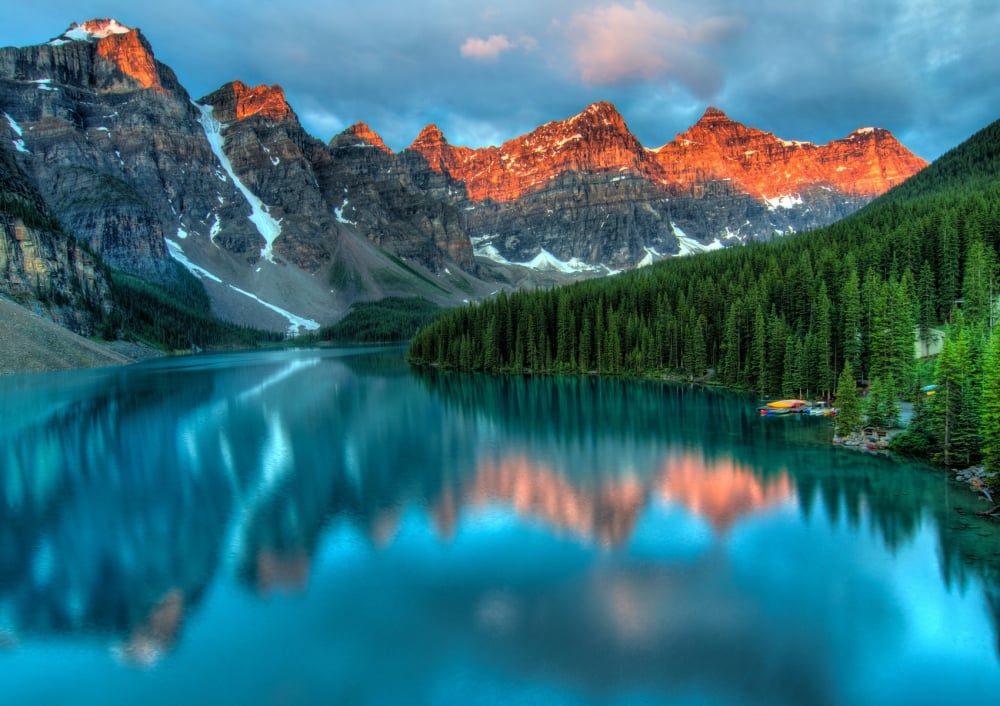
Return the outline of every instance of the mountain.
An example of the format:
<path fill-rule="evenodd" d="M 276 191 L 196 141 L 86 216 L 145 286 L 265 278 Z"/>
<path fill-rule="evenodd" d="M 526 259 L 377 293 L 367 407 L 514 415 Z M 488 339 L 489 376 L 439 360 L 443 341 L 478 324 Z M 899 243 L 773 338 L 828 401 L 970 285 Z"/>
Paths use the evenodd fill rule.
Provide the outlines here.
<path fill-rule="evenodd" d="M 731 119 L 719 109 L 710 107 L 695 125 L 655 151 L 657 161 L 670 181 L 689 187 L 708 181 L 731 180 L 738 189 L 766 202 L 771 206 L 790 208 L 803 192 L 824 189 L 843 197 L 870 200 L 902 182 L 926 166 L 926 162 L 912 154 L 886 130 L 877 128 L 860 128 L 844 138 L 824 145 L 780 139 L 770 133 L 747 127 Z"/>
<path fill-rule="evenodd" d="M 904 147 L 886 130 L 865 127 L 842 139 L 821 146 L 786 140 L 740 124 L 711 107 L 694 126 L 654 151 L 641 146 L 613 105 L 603 101 L 568 119 L 550 123 L 502 145 L 475 150 L 451 145 L 434 125 L 426 127 L 407 150 L 419 153 L 433 171 L 449 176 L 464 187 L 465 197 L 455 202 L 468 212 L 469 233 L 479 254 L 500 261 L 526 262 L 545 251 L 557 260 L 622 270 L 671 254 L 682 254 L 824 225 L 845 216 L 927 165 Z"/>
<path fill-rule="evenodd" d="M 572 118 L 551 122 L 498 146 L 475 149 L 450 144 L 437 126 L 428 125 L 407 149 L 394 153 L 370 127 L 358 122 L 325 144 L 306 133 L 279 85 L 250 87 L 237 80 L 193 101 L 170 68 L 158 61 L 142 32 L 106 18 L 77 24 L 44 45 L 0 48 L 0 136 L 55 220 L 110 267 L 167 287 L 177 286 L 179 265 L 200 278 L 216 315 L 235 322 L 276 330 L 312 328 L 341 319 L 353 302 L 397 295 L 419 295 L 445 305 L 486 296 L 502 288 L 543 286 L 650 263 L 671 255 L 701 251 L 822 225 L 848 214 L 924 165 L 883 130 L 866 129 L 824 146 L 790 142 L 736 123 L 714 108 L 686 132 L 656 150 L 641 146 L 613 105 L 598 102 Z"/>
<path fill-rule="evenodd" d="M 235 81 L 195 103 L 168 67 L 157 61 L 144 35 L 113 20 L 94 20 L 74 26 L 44 45 L 0 49 L 0 105 L 6 117 L 0 129 L 16 147 L 16 161 L 38 189 L 57 220 L 112 267 L 154 282 L 172 282 L 179 262 L 201 279 L 217 314 L 232 321 L 276 330 L 310 328 L 337 320 L 355 299 L 422 291 L 449 304 L 478 291 L 462 275 L 455 276 L 459 286 L 439 281 L 419 263 L 402 263 L 363 236 L 336 209 L 344 202 L 340 183 L 321 188 L 320 177 L 331 157 L 324 145 L 304 132 L 279 87 L 251 88 Z"/>

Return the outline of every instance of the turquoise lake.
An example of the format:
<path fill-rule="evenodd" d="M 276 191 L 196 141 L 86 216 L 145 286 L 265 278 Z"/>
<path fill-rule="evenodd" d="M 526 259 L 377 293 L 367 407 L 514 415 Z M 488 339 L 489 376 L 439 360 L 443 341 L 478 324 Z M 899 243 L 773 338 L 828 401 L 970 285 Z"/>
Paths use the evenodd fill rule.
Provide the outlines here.
<path fill-rule="evenodd" d="M 975 516 L 985 502 L 929 466 L 832 447 L 830 419 L 759 417 L 753 398 L 687 386 L 619 379 L 500 377 L 410 371 L 402 348 L 257 352 L 160 359 L 128 367 L 0 378 L 0 704 L 76 704 L 589 704 L 848 705 L 995 704 L 1000 688 L 1000 525 Z"/>

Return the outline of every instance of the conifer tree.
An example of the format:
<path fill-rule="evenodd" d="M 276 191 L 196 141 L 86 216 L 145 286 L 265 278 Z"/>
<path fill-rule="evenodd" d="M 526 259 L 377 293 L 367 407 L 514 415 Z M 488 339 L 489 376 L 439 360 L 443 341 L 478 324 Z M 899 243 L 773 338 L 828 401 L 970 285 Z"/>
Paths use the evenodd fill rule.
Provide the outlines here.
<path fill-rule="evenodd" d="M 948 333 L 941 353 L 938 358 L 935 379 L 938 388 L 931 402 L 931 412 L 935 435 L 941 445 L 934 457 L 948 465 L 955 463 L 968 464 L 977 456 L 981 447 L 979 405 L 979 392 L 982 388 L 978 373 L 978 346 L 964 320 L 962 312 L 958 311 Z"/>
<path fill-rule="evenodd" d="M 831 303 L 828 296 L 825 282 L 821 282 L 816 300 L 814 320 L 814 341 L 815 359 L 813 363 L 815 370 L 814 388 L 817 393 L 826 398 L 832 392 L 833 382 L 831 322 Z"/>
<path fill-rule="evenodd" d="M 924 259 L 917 281 L 918 317 L 919 334 L 921 341 L 926 342 L 930 339 L 930 331 L 937 322 L 934 298 L 934 276 L 928 261 Z"/>
<path fill-rule="evenodd" d="M 983 441 L 983 459 L 986 471 L 996 473 L 991 486 L 1000 486 L 1000 330 L 994 329 L 991 336 L 988 351 L 984 365 L 984 373 L 981 406 L 981 433 Z"/>
<path fill-rule="evenodd" d="M 755 313 L 748 359 L 748 383 L 763 396 L 767 380 L 766 335 L 766 325 L 764 315 L 761 309 L 757 307 Z"/>
<path fill-rule="evenodd" d="M 840 306 L 842 310 L 841 317 L 841 339 L 840 344 L 845 363 L 849 363 L 852 369 L 860 372 L 862 342 L 861 325 L 861 310 L 860 289 L 857 271 L 852 267 L 841 290 Z"/>
<path fill-rule="evenodd" d="M 983 243 L 977 239 L 970 243 L 967 254 L 962 286 L 963 310 L 967 322 L 974 325 L 981 323 L 988 326 L 991 322 L 992 304 L 995 288 L 996 258 L 994 254 L 988 251 Z"/>
<path fill-rule="evenodd" d="M 864 411 L 869 424 L 875 427 L 883 429 L 894 426 L 898 423 L 899 415 L 899 409 L 893 394 L 893 385 L 891 380 L 885 382 L 880 378 L 873 378 L 871 382 L 864 406 Z"/>
<path fill-rule="evenodd" d="M 862 411 L 853 371 L 849 362 L 845 362 L 837 388 L 835 402 L 837 406 L 837 413 L 835 419 L 835 433 L 839 436 L 846 436 L 860 429 L 862 424 Z"/>

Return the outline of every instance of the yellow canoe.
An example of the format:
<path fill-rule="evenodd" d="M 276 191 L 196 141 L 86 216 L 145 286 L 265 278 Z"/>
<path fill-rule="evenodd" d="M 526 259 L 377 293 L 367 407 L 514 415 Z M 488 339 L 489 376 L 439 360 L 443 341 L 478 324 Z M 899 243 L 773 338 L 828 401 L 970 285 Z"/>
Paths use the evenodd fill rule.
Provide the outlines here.
<path fill-rule="evenodd" d="M 784 400 L 778 400 L 766 403 L 766 407 L 772 409 L 793 409 L 799 407 L 805 406 L 808 404 L 806 401 L 797 399 L 786 399 Z"/>

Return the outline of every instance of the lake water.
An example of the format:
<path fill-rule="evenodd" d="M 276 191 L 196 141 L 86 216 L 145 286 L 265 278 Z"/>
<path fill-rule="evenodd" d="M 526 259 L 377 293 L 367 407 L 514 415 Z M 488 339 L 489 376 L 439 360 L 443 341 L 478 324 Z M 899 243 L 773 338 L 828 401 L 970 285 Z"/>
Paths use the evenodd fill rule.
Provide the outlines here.
<path fill-rule="evenodd" d="M 983 502 L 933 469 L 830 446 L 829 419 L 758 417 L 752 398 L 682 386 L 595 378 L 511 378 L 410 372 L 400 349 L 257 352 L 159 360 L 125 368 L 0 378 L 0 703 L 8 704 L 797 704 L 994 704 L 1000 693 L 1000 527 L 975 516 Z"/>

